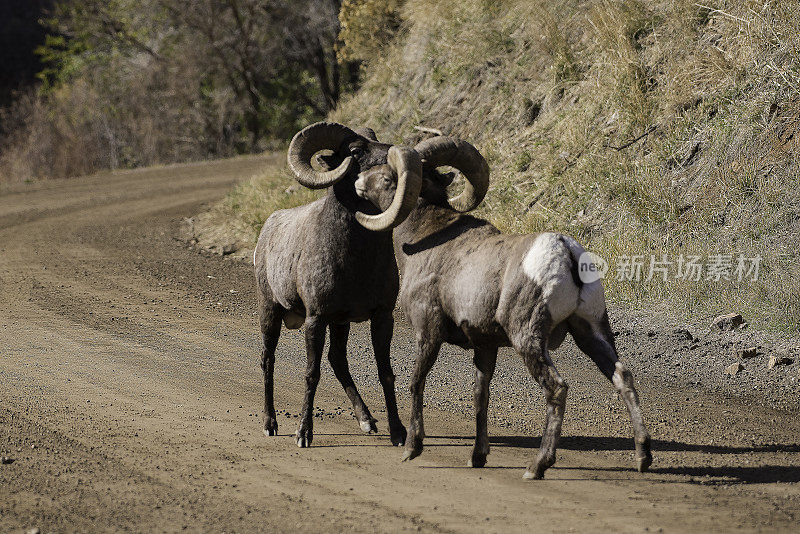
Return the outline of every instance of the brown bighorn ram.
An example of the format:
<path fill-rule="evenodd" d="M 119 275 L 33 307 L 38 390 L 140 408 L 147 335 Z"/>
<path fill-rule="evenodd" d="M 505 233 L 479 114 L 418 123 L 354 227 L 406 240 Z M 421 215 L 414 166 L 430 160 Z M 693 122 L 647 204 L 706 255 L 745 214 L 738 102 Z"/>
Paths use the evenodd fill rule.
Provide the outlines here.
<path fill-rule="evenodd" d="M 385 395 L 391 442 L 396 445 L 404 444 L 407 432 L 398 415 L 389 351 L 393 327 L 393 313 L 399 285 L 391 233 L 386 231 L 402 221 L 415 205 L 421 185 L 421 163 L 415 150 L 377 142 L 371 130 L 354 131 L 337 123 L 316 123 L 295 134 L 288 151 L 288 162 L 298 181 L 309 189 L 329 188 L 328 195 L 310 204 L 273 213 L 262 228 L 254 254 L 254 267 L 257 284 L 263 347 L 261 362 L 264 379 L 264 433 L 269 436 L 278 434 L 273 395 L 273 373 L 276 349 L 282 322 L 291 329 L 305 325 L 307 357 L 305 397 L 296 440 L 299 447 L 309 447 L 313 438 L 313 401 L 318 382 L 326 327 L 330 330 L 329 362 L 353 405 L 354 413 L 364 432 L 376 432 L 376 421 L 361 398 L 351 377 L 346 357 L 346 348 L 350 323 L 369 319 L 379 378 Z M 385 163 L 395 171 L 397 196 L 381 214 L 372 204 L 355 195 L 354 183 L 359 172 Z M 328 170 L 318 171 L 311 167 L 312 158 Z M 333 151 L 326 156 L 320 151 Z"/>
<path fill-rule="evenodd" d="M 569 331 L 580 349 L 592 359 L 621 395 L 633 422 L 638 470 L 645 471 L 651 463 L 650 438 L 643 422 L 632 375 L 618 360 L 600 279 L 584 283 L 579 276 L 579 259 L 585 250 L 571 237 L 552 233 L 533 235 L 505 235 L 488 222 L 463 213 L 479 205 L 489 187 L 488 164 L 471 144 L 444 136 L 420 142 L 415 148 L 423 163 L 423 185 L 417 207 L 394 231 L 395 249 L 402 273 L 401 305 L 416 333 L 417 356 L 411 384 L 412 413 L 404 460 L 412 459 L 422 453 L 424 433 L 422 411 L 425 380 L 436 359 L 443 342 L 474 349 L 475 381 L 476 438 L 470 466 L 484 467 L 489 450 L 487 423 L 489 384 L 494 372 L 498 347 L 511 346 L 520 354 L 530 372 L 544 390 L 547 403 L 546 421 L 539 454 L 526 470 L 525 478 L 542 478 L 545 470 L 554 463 L 566 403 L 567 385 L 555 368 L 548 352 L 558 347 Z M 355 184 L 358 194 L 379 207 L 387 207 L 392 200 L 397 182 L 395 170 L 385 164 L 362 172 Z M 448 201 L 446 190 L 453 176 L 436 171 L 441 165 L 459 169 L 467 179 L 464 195 Z"/>

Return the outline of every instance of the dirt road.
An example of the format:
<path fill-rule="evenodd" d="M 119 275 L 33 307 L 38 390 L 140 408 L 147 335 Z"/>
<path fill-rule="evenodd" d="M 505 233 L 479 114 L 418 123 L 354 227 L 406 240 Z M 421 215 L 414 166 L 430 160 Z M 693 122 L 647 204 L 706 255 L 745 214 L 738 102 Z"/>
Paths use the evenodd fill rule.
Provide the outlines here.
<path fill-rule="evenodd" d="M 470 360 L 459 350 L 446 350 L 433 372 L 427 389 L 426 450 L 415 462 L 400 464 L 401 451 L 390 446 L 365 325 L 355 327 L 349 345 L 353 372 L 383 434 L 362 436 L 342 391 L 326 367 L 318 392 L 314 447 L 300 451 L 292 438 L 301 402 L 304 352 L 300 332 L 282 334 L 275 377 L 280 436 L 266 439 L 260 427 L 260 376 L 252 276 L 249 265 L 224 258 L 201 256 L 173 239 L 180 220 L 221 197 L 231 184 L 278 160 L 278 156 L 101 175 L 68 181 L 20 186 L 0 192 L 0 454 L 14 461 L 0 466 L 0 531 L 149 531 L 437 531 L 450 532 L 579 531 L 795 531 L 800 520 L 800 422 L 794 412 L 772 410 L 698 388 L 639 380 L 644 414 L 654 436 L 654 470 L 644 475 L 634 472 L 630 425 L 621 403 L 599 374 L 571 345 L 555 354 L 560 372 L 572 384 L 558 462 L 540 482 L 520 478 L 537 445 L 544 411 L 540 394 L 513 356 L 500 361 L 492 392 L 492 452 L 486 469 L 467 469 L 472 434 Z M 409 334 L 401 319 L 395 335 L 393 354 L 403 420 L 408 421 Z"/>

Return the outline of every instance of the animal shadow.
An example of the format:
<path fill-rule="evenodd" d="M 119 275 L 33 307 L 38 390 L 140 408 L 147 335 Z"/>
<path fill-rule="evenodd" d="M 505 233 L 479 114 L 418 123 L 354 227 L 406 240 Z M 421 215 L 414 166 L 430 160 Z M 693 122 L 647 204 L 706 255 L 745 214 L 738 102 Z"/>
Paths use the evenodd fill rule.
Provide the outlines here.
<path fill-rule="evenodd" d="M 783 482 L 784 483 L 800 482 L 800 466 L 792 465 L 775 465 L 747 466 L 734 465 L 722 466 L 691 466 L 652 467 L 650 473 L 688 476 L 692 478 L 689 483 L 708 485 L 727 485 Z M 671 440 L 655 440 L 651 441 L 653 452 L 686 452 L 705 453 L 717 455 L 731 455 L 765 453 L 800 453 L 800 443 L 747 446 L 736 446 L 717 444 L 712 445 L 687 443 Z M 563 436 L 559 442 L 559 449 L 578 451 L 633 451 L 633 439 L 628 437 L 581 436 Z M 541 442 L 540 437 L 518 436 L 490 436 L 490 444 L 494 447 L 511 447 L 531 449 L 538 449 Z M 459 440 L 472 440 L 474 436 L 428 436 L 431 438 Z M 612 471 L 629 470 L 628 468 L 591 468 L 596 471 Z"/>

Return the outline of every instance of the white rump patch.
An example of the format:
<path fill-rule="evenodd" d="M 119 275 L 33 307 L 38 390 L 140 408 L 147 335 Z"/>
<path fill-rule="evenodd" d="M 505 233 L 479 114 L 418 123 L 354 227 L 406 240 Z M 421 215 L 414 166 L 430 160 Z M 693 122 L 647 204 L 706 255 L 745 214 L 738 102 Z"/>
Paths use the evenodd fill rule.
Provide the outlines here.
<path fill-rule="evenodd" d="M 580 296 L 577 314 L 589 321 L 593 329 L 596 328 L 597 321 L 601 319 L 606 310 L 602 280 L 602 275 L 600 278 L 588 283 L 584 283 L 580 290 Z M 582 245 L 573 238 L 568 236 L 563 236 L 564 240 L 572 255 L 572 259 L 580 259 L 586 252 Z"/>
<path fill-rule="evenodd" d="M 538 283 L 548 278 L 550 274 L 549 272 L 552 267 L 553 259 L 557 258 L 558 254 L 563 252 L 563 247 L 554 234 L 542 234 L 535 239 L 533 244 L 526 254 L 523 260 L 523 270 L 527 276 Z"/>
<path fill-rule="evenodd" d="M 523 259 L 522 265 L 523 271 L 526 275 L 542 288 L 542 294 L 554 324 L 558 324 L 574 312 L 578 303 L 579 291 L 572 278 L 572 260 L 570 256 L 570 252 L 557 234 L 545 233 L 537 237 Z"/>

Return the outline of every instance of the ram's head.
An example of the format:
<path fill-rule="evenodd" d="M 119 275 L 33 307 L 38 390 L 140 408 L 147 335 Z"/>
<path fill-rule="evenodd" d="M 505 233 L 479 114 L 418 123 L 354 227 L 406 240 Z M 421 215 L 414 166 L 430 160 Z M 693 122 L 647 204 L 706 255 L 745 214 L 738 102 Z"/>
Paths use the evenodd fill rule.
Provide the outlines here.
<path fill-rule="evenodd" d="M 381 214 L 371 215 L 357 211 L 355 215 L 359 223 L 368 229 L 378 231 L 388 230 L 401 223 L 415 206 L 422 184 L 422 168 L 420 159 L 414 150 L 378 142 L 373 131 L 366 129 L 353 130 L 338 123 L 320 122 L 307 127 L 296 134 L 291 142 L 288 153 L 288 164 L 302 185 L 314 189 L 328 188 L 343 180 L 350 180 L 351 187 L 360 172 L 381 165 L 392 165 L 399 177 L 396 188 L 397 193 L 387 208 Z M 311 164 L 312 158 L 322 170 L 314 169 Z"/>
<path fill-rule="evenodd" d="M 472 145 L 459 139 L 443 136 L 424 141 L 411 148 L 378 142 L 373 131 L 367 128 L 354 130 L 338 123 L 320 122 L 307 127 L 296 134 L 289 147 L 288 158 L 289 165 L 302 185 L 314 189 L 329 187 L 347 178 L 359 195 L 366 199 L 363 186 L 360 191 L 355 181 L 373 168 L 377 172 L 390 172 L 394 180 L 384 183 L 391 194 L 391 200 L 372 203 L 385 211 L 375 216 L 356 211 L 356 218 L 361 225 L 371 230 L 379 231 L 388 230 L 400 224 L 414 208 L 423 186 L 423 166 L 426 180 L 432 180 L 443 192 L 447 185 L 444 175 L 435 170 L 440 167 L 453 167 L 462 172 L 467 180 L 461 195 L 446 201 L 457 211 L 464 212 L 474 209 L 483 199 L 488 188 L 489 172 L 487 162 Z M 312 158 L 321 169 L 314 169 L 311 164 Z"/>
<path fill-rule="evenodd" d="M 423 185 L 420 192 L 427 201 L 439 204 L 449 204 L 455 211 L 466 212 L 478 206 L 483 199 L 488 189 L 489 179 L 488 165 L 483 157 L 474 146 L 460 139 L 442 136 L 430 139 L 417 144 L 413 150 L 402 149 L 416 154 L 423 164 Z M 402 180 L 398 167 L 390 158 L 388 164 L 375 166 L 359 173 L 358 180 L 354 183 L 358 195 L 370 201 L 379 208 L 390 204 Z M 464 190 L 455 198 L 448 198 L 447 189 L 454 177 L 454 173 L 443 173 L 436 170 L 442 167 L 451 167 L 461 172 L 465 178 Z"/>

